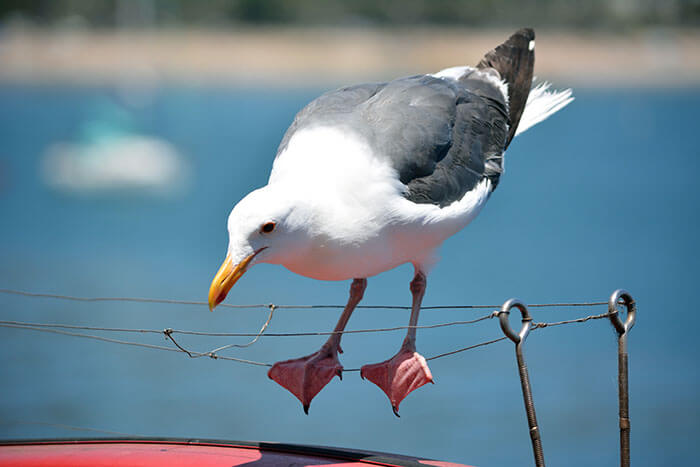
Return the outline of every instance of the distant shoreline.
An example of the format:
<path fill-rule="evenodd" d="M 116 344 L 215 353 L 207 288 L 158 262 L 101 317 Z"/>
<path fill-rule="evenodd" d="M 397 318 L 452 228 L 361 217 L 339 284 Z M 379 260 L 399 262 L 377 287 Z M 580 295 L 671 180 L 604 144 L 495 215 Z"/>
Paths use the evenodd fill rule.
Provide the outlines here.
<path fill-rule="evenodd" d="M 183 83 L 200 85 L 302 87 L 345 84 L 366 80 L 381 80 L 403 75 L 434 72 L 450 66 L 476 63 L 486 51 L 500 43 L 512 31 L 426 28 L 380 29 L 277 28 L 239 29 L 232 31 L 200 30 L 130 30 L 118 31 L 26 29 L 17 27 L 0 30 L 0 83 L 115 85 L 153 85 Z M 700 30 L 656 30 L 625 34 L 569 32 L 539 30 L 536 42 L 536 75 L 559 85 L 594 87 L 624 87 L 629 86 L 672 87 L 700 85 Z"/>

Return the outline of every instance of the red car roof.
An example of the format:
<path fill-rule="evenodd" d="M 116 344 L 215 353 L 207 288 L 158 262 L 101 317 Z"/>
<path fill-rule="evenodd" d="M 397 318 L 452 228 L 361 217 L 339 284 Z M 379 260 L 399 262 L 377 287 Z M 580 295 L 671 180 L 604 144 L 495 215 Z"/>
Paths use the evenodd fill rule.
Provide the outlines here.
<path fill-rule="evenodd" d="M 253 466 L 260 467 L 284 465 L 345 467 L 367 465 L 401 467 L 423 467 L 427 466 L 450 467 L 466 467 L 459 464 L 389 455 L 328 448 L 270 443 L 249 443 L 245 442 L 155 439 L 92 439 L 80 440 L 0 441 L 0 466 L 27 467 L 99 467 L 103 466 L 120 467 L 190 466 L 213 467 Z"/>

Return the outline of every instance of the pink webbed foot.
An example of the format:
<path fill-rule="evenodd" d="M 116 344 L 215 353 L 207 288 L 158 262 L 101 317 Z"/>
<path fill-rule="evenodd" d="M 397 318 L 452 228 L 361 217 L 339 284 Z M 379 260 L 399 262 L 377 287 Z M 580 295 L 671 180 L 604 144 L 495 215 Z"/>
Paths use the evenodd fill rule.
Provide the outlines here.
<path fill-rule="evenodd" d="M 398 354 L 390 359 L 380 363 L 367 365 L 361 367 L 361 377 L 369 380 L 383 390 L 388 397 L 395 415 L 399 416 L 398 410 L 400 402 L 412 391 L 428 383 L 434 383 L 431 372 L 424 357 L 410 348 L 402 347 Z"/>
<path fill-rule="evenodd" d="M 335 351 L 324 348 L 308 356 L 275 363 L 268 372 L 268 377 L 287 389 L 300 400 L 307 415 L 311 401 L 331 380 L 336 374 L 342 381 L 342 372 L 343 368 L 340 364 Z"/>

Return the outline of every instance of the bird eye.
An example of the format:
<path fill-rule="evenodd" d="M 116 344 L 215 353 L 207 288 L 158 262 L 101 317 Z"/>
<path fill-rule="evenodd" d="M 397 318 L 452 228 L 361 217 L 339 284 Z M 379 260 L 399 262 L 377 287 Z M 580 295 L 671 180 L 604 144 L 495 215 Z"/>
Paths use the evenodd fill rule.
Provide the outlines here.
<path fill-rule="evenodd" d="M 271 233 L 274 229 L 276 225 L 275 222 L 266 222 L 261 228 L 261 233 Z"/>

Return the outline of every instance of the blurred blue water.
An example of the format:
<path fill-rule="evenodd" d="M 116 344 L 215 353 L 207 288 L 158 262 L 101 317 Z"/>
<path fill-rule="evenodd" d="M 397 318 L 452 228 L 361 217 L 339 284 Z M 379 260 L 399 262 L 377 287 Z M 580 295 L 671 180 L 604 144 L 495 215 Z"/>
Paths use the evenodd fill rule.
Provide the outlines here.
<path fill-rule="evenodd" d="M 527 302 L 603 300 L 618 286 L 629 289 L 639 303 L 638 322 L 630 337 L 632 455 L 636 465 L 690 465 L 699 453 L 693 440 L 700 434 L 700 377 L 697 363 L 699 344 L 693 333 L 700 322 L 693 303 L 699 264 L 697 109 L 700 105 L 700 89 L 678 90 L 582 90 L 569 108 L 518 138 L 508 151 L 506 176 L 478 220 L 443 246 L 443 259 L 431 274 L 425 304 L 500 303 L 515 295 Z M 279 90 L 178 87 L 160 89 L 140 107 L 124 107 L 113 89 L 4 86 L 0 96 L 0 287 L 62 294 L 155 297 L 206 300 L 209 283 L 226 249 L 225 219 L 235 200 L 265 183 L 276 146 L 295 112 L 321 90 Z M 77 433 L 27 422 L 61 423 L 143 435 L 263 440 L 340 446 L 403 453 L 482 465 L 528 465 L 531 454 L 512 345 L 503 343 L 431 362 L 437 384 L 416 391 L 401 405 L 402 419 L 395 418 L 383 393 L 353 373 L 329 385 L 314 401 L 308 418 L 291 395 L 267 379 L 264 369 L 224 361 L 192 360 L 183 355 L 13 329 L 0 329 L 0 434 L 1 438 L 73 436 Z M 527 354 L 547 461 L 553 465 L 617 464 L 616 340 L 608 322 L 596 322 L 535 332 L 528 341 Z M 104 106 L 123 106 L 135 131 L 168 140 L 184 155 L 193 171 L 189 189 L 171 197 L 110 193 L 94 196 L 53 192 L 39 177 L 40 159 L 50 143 L 75 140 Z M 264 312 L 134 303 L 75 303 L 0 295 L 0 319 L 141 328 L 255 332 L 266 317 Z M 261 265 L 248 272 L 231 293 L 227 303 L 344 303 L 349 283 L 325 283 L 298 277 L 279 267 Z M 478 325 L 419 331 L 418 349 L 427 357 L 501 335 L 496 322 L 489 320 Z M 347 368 L 386 359 L 401 345 L 402 333 L 346 336 L 342 361 Z M 269 362 L 311 353 L 323 338 L 263 338 L 258 344 L 229 354 Z M 409 304 L 410 267 L 402 267 L 370 280 L 364 303 Z M 280 311 L 270 326 L 270 333 L 332 329 L 338 311 Z M 361 310 L 351 319 L 350 328 L 404 325 L 406 312 Z M 473 311 L 425 311 L 421 325 L 478 316 Z M 535 311 L 537 320 L 557 320 L 605 311 L 601 309 Z M 203 350 L 231 340 L 183 338 L 184 344 Z M 161 336 L 121 336 L 167 346 Z"/>

